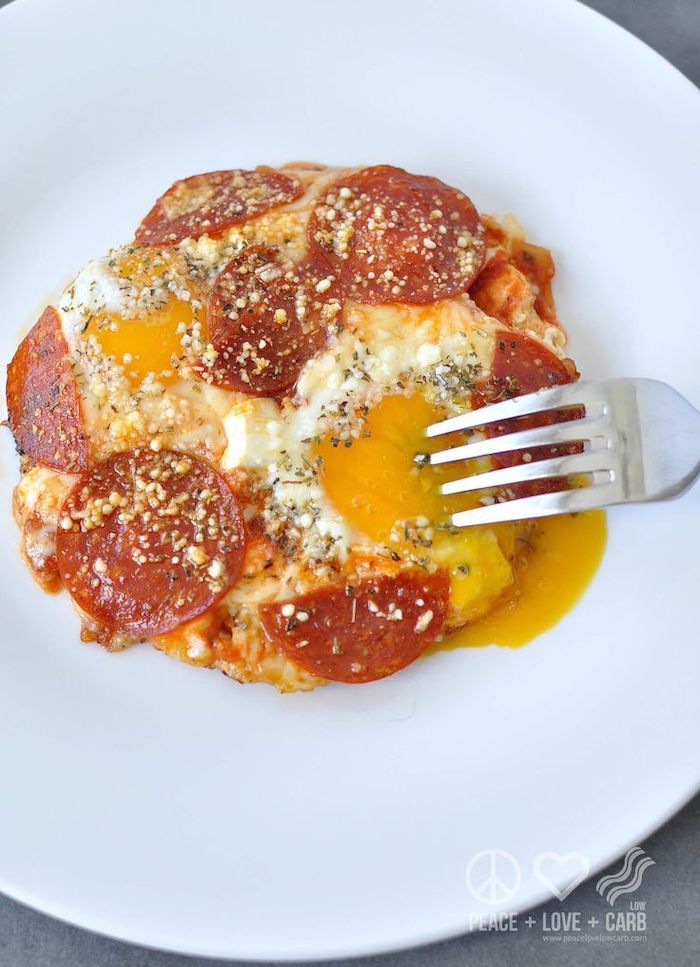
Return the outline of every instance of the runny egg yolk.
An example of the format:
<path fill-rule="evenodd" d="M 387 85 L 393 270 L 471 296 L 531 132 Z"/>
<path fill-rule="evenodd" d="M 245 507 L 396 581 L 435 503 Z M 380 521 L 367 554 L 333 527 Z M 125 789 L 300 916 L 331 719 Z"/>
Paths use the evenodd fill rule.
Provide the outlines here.
<path fill-rule="evenodd" d="M 607 537 L 606 514 L 602 511 L 589 511 L 583 513 L 542 518 L 534 522 L 527 545 L 520 548 L 515 560 L 515 581 L 497 608 L 447 638 L 439 647 L 450 648 L 495 644 L 516 647 L 526 644 L 539 634 L 556 624 L 576 603 L 592 579 L 602 559 Z"/>
<path fill-rule="evenodd" d="M 360 438 L 348 443 L 331 435 L 325 437 L 316 450 L 323 463 L 324 489 L 336 508 L 355 528 L 376 541 L 386 540 L 397 521 L 425 516 L 434 522 L 447 521 L 450 514 L 466 505 L 458 496 L 442 496 L 439 492 L 439 484 L 456 477 L 454 467 L 422 465 L 415 459 L 417 455 L 442 449 L 446 445 L 443 438 L 439 441 L 427 439 L 423 433 L 426 426 L 443 418 L 442 411 L 417 394 L 410 397 L 399 395 L 385 396 L 367 415 Z"/>
<path fill-rule="evenodd" d="M 112 357 L 115 363 L 121 366 L 132 387 L 137 388 L 149 374 L 161 383 L 167 384 L 177 378 L 177 370 L 183 360 L 192 358 L 191 344 L 193 327 L 198 325 L 200 338 L 206 338 L 206 312 L 199 302 L 196 310 L 191 302 L 176 298 L 175 294 L 169 294 L 161 306 L 134 318 L 126 318 L 114 313 L 100 313 L 91 319 L 85 334 L 95 338 L 103 355 Z M 124 281 L 141 293 L 167 292 L 165 278 L 174 257 L 170 251 L 131 248 L 113 263 L 113 269 Z"/>
<path fill-rule="evenodd" d="M 414 455 L 429 452 L 462 442 L 462 438 L 430 440 L 424 436 L 424 427 L 443 418 L 444 413 L 418 394 L 411 396 L 387 396 L 368 413 L 361 437 L 347 444 L 329 434 L 315 448 L 321 462 L 324 489 L 330 501 L 349 524 L 374 541 L 383 542 L 405 560 L 447 566 L 451 580 L 451 609 L 464 628 L 436 647 L 450 647 L 488 643 L 508 645 L 523 644 L 556 622 L 576 601 L 596 571 L 605 545 L 605 515 L 599 512 L 493 526 L 456 529 L 449 526 L 449 515 L 478 503 L 478 495 L 440 495 L 439 485 L 469 472 L 463 462 L 445 466 L 418 465 Z M 428 531 L 402 529 L 396 522 L 426 519 L 431 522 Z"/>
<path fill-rule="evenodd" d="M 459 612 L 460 620 L 471 621 L 488 611 L 492 604 L 512 583 L 512 559 L 519 525 L 506 524 L 457 530 L 448 522 L 452 513 L 479 502 L 475 495 L 440 495 L 440 484 L 465 474 L 465 465 L 435 466 L 415 461 L 416 455 L 437 450 L 460 440 L 428 440 L 423 433 L 426 426 L 443 418 L 443 412 L 420 395 L 408 397 L 397 395 L 385 396 L 367 415 L 360 438 L 348 445 L 331 435 L 324 437 L 315 453 L 320 456 L 324 490 L 335 508 L 351 526 L 374 541 L 384 543 L 403 560 L 423 566 L 433 564 L 448 568 L 451 580 L 451 606 Z"/>
<path fill-rule="evenodd" d="M 183 339 L 192 329 L 194 323 L 199 322 L 203 313 L 196 313 L 190 304 L 171 296 L 163 307 L 142 318 L 125 319 L 115 314 L 105 313 L 93 317 L 85 333 L 94 336 L 104 354 L 113 358 L 123 369 L 132 386 L 138 386 L 148 374 L 152 374 L 159 382 L 167 383 L 176 378 L 178 365 L 187 355 L 187 348 Z"/>

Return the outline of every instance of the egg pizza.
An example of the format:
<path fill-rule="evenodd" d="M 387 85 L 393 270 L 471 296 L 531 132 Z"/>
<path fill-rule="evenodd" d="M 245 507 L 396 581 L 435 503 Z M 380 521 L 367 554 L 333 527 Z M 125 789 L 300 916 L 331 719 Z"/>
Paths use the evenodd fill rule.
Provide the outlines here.
<path fill-rule="evenodd" d="M 20 454 L 21 476 L 13 495 L 23 558 L 41 588 L 67 591 L 81 620 L 82 638 L 114 651 L 143 641 L 184 662 L 219 669 L 240 682 L 268 682 L 282 691 L 308 690 L 330 681 L 361 684 L 398 672 L 456 631 L 497 610 L 517 586 L 532 524 L 524 522 L 458 530 L 449 515 L 475 502 L 519 496 L 559 484 L 541 481 L 518 485 L 507 495 L 441 496 L 440 485 L 465 470 L 429 464 L 426 425 L 494 401 L 578 378 L 552 299 L 553 262 L 547 250 L 527 242 L 517 222 L 481 215 L 466 193 L 435 178 L 386 165 L 343 169 L 300 163 L 277 168 L 215 171 L 178 180 L 154 203 L 129 241 L 86 265 L 27 333 L 7 369 L 8 422 Z M 508 456 L 513 461 L 553 455 L 544 451 Z"/>

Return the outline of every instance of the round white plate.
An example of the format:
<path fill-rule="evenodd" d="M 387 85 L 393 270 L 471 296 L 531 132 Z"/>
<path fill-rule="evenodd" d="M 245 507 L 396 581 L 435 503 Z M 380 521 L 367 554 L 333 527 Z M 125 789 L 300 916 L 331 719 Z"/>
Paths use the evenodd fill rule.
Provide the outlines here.
<path fill-rule="evenodd" d="M 700 659 L 696 638 L 700 489 L 671 505 L 612 511 L 605 562 L 583 601 L 557 628 L 522 650 L 481 649 L 440 654 L 383 683 L 288 696 L 175 663 L 144 646 L 115 657 L 78 643 L 78 624 L 67 598 L 42 596 L 19 561 L 9 507 L 17 462 L 4 432 L 0 499 L 2 620 L 0 656 L 0 890 L 49 913 L 120 938 L 179 951 L 244 958 L 317 958 L 388 950 L 458 934 L 486 907 L 465 888 L 465 868 L 476 852 L 493 848 L 510 852 L 521 868 L 521 888 L 499 908 L 519 911 L 549 895 L 532 868 L 539 852 L 579 852 L 597 869 L 663 821 L 697 789 Z M 559 270 L 556 291 L 575 357 L 585 376 L 648 375 L 668 381 L 699 404 L 697 310 L 700 141 L 700 96 L 688 81 L 630 35 L 576 3 L 437 0 L 265 3 L 192 0 L 93 2 L 82 0 L 21 0 L 0 12 L 0 89 L 4 98 L 0 171 L 2 302 L 0 357 L 9 359 L 21 329 L 84 261 L 126 238 L 157 195 L 176 177 L 222 167 L 310 158 L 333 163 L 395 163 L 465 188 L 483 211 L 517 213 L 533 239 L 553 247 Z"/>

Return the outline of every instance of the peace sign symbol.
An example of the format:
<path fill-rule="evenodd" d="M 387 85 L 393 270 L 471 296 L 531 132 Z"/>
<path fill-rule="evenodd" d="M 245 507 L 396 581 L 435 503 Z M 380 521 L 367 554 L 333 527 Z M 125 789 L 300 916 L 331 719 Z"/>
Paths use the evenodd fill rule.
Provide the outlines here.
<path fill-rule="evenodd" d="M 499 849 L 486 849 L 474 855 L 467 866 L 465 877 L 467 887 L 474 898 L 488 905 L 504 904 L 517 893 L 521 882 L 521 873 L 518 863 L 510 853 Z"/>

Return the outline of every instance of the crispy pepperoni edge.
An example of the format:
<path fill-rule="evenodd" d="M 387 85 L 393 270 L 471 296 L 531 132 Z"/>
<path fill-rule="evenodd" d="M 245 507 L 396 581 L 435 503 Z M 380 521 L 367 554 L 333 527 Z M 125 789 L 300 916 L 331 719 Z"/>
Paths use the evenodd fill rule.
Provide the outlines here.
<path fill-rule="evenodd" d="M 524 285 L 528 286 L 534 297 L 534 308 L 540 319 L 547 324 L 561 328 L 552 291 L 552 281 L 555 275 L 555 265 L 548 249 L 508 235 L 500 224 L 490 216 L 483 216 L 486 246 L 496 250 L 489 260 L 485 262 L 476 278 L 469 287 L 469 294 L 477 306 L 507 327 L 513 323 L 513 315 L 520 307 L 519 291 Z"/>
<path fill-rule="evenodd" d="M 89 469 L 89 446 L 68 348 L 57 312 L 53 307 L 47 307 L 40 318 L 21 343 L 7 369 L 6 391 L 9 423 L 19 453 L 28 457 L 32 462 L 48 468 L 67 473 L 81 473 Z"/>

